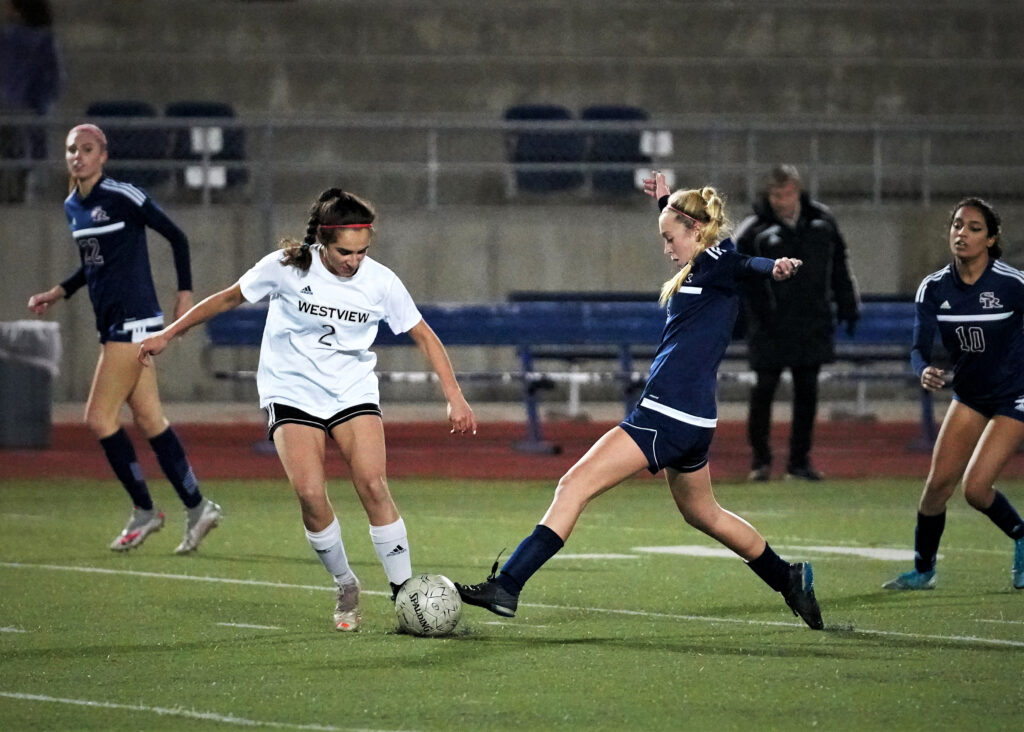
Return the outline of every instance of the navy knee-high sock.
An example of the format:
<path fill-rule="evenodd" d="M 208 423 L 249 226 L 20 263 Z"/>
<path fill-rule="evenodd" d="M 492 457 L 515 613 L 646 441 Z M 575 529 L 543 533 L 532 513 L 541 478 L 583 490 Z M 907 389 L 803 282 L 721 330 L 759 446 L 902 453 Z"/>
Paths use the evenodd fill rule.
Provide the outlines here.
<path fill-rule="evenodd" d="M 531 576 L 564 546 L 564 542 L 554 531 L 543 525 L 537 525 L 533 533 L 521 542 L 502 568 L 497 580 L 506 590 L 518 595 Z"/>
<path fill-rule="evenodd" d="M 133 501 L 133 505 L 142 510 L 153 510 L 153 503 L 142 473 L 133 445 L 125 430 L 122 428 L 113 434 L 99 441 L 114 472 Z"/>
<path fill-rule="evenodd" d="M 767 544 L 761 555 L 746 564 L 768 585 L 777 592 L 785 592 L 789 587 L 790 582 L 789 575 L 790 565 L 784 560 Z"/>
<path fill-rule="evenodd" d="M 946 513 L 944 510 L 941 514 L 934 516 L 928 516 L 918 513 L 915 531 L 915 569 L 922 573 L 932 571 L 935 567 L 938 549 L 945 524 Z"/>
<path fill-rule="evenodd" d="M 995 498 L 990 506 L 982 511 L 994 523 L 1011 539 L 1016 540 L 1024 538 L 1024 523 L 1018 513 L 1006 497 L 1000 491 L 995 491 Z"/>
<path fill-rule="evenodd" d="M 186 508 L 194 508 L 202 502 L 202 495 L 192 469 L 187 459 L 183 446 L 172 428 L 168 427 L 165 431 L 149 440 L 164 473 L 173 486 Z"/>

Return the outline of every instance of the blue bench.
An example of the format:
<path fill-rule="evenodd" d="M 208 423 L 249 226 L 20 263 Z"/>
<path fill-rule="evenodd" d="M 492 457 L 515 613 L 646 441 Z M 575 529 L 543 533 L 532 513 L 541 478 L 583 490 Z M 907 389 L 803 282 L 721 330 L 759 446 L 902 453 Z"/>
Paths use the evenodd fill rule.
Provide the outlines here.
<path fill-rule="evenodd" d="M 526 414 L 527 437 L 516 446 L 527 451 L 558 452 L 558 448 L 544 440 L 539 410 L 540 392 L 560 381 L 573 384 L 618 381 L 626 412 L 631 409 L 646 379 L 646 369 L 633 368 L 637 360 L 649 361 L 659 341 L 665 313 L 650 294 L 616 293 L 516 293 L 511 302 L 478 304 L 427 304 L 419 307 L 424 318 L 447 346 L 494 346 L 515 347 L 519 360 L 519 372 L 458 372 L 461 381 L 503 381 L 520 385 Z M 843 368 L 823 372 L 826 378 L 852 379 L 861 382 L 878 379 L 917 381 L 910 370 L 908 356 L 913 330 L 913 303 L 888 300 L 865 302 L 855 338 L 842 331 L 837 333 L 837 354 Z M 208 340 L 203 353 L 204 369 L 216 378 L 252 378 L 255 372 L 219 369 L 215 364 L 214 352 L 224 349 L 259 347 L 267 310 L 265 306 L 240 307 L 211 319 L 206 325 Z M 612 360 L 617 367 L 608 371 L 547 372 L 536 369 L 535 362 L 541 359 L 576 364 L 586 361 Z M 730 345 L 721 373 L 723 379 L 735 378 L 744 373 L 731 363 L 745 358 L 746 344 L 739 340 Z M 935 432 L 930 395 L 922 389 L 922 439 L 930 444 Z M 406 334 L 395 336 L 385 325 L 379 329 L 375 347 L 408 346 L 414 344 Z M 379 372 L 383 381 L 423 381 L 430 377 L 422 372 Z M 877 370 L 876 362 L 902 363 L 902 368 Z"/>

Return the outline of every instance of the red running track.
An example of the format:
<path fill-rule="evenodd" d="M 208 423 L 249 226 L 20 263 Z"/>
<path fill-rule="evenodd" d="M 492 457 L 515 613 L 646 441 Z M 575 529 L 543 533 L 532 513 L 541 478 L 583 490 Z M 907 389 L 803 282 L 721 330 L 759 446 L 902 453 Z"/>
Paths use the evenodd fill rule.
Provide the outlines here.
<path fill-rule="evenodd" d="M 475 437 L 451 436 L 442 425 L 433 423 L 398 423 L 385 425 L 388 444 L 388 473 L 390 477 L 437 477 L 557 480 L 612 423 L 546 423 L 544 435 L 562 447 L 560 455 L 532 454 L 515 450 L 513 444 L 525 436 L 522 423 L 484 423 Z M 814 464 L 830 478 L 903 477 L 926 478 L 931 453 L 910 448 L 921 432 L 917 422 L 843 422 L 819 422 L 813 454 Z M 276 454 L 264 451 L 268 446 L 261 425 L 249 423 L 233 425 L 213 424 L 175 424 L 199 479 L 232 478 L 285 478 Z M 98 444 L 83 425 L 58 424 L 53 427 L 52 444 L 48 449 L 0 449 L 0 478 L 113 477 Z M 720 424 L 711 449 L 711 470 L 714 481 L 744 480 L 749 468 L 749 452 L 744 438 L 745 423 L 725 422 Z M 142 436 L 128 426 L 147 476 L 161 475 L 153 455 Z M 778 474 L 784 468 L 789 425 L 778 425 L 772 436 Z M 346 476 L 348 470 L 336 450 L 329 451 L 328 475 Z M 1024 455 L 1015 455 L 1006 473 L 1024 475 Z"/>

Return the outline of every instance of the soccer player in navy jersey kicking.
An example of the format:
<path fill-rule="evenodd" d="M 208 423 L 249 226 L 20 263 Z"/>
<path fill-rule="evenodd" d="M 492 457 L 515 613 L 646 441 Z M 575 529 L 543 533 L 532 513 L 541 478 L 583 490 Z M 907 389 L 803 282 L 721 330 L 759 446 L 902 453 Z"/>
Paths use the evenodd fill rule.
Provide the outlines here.
<path fill-rule="evenodd" d="M 1024 522 L 1004 494 L 994 488 L 994 483 L 1024 439 L 1024 273 L 1001 261 L 1001 218 L 988 202 L 971 196 L 958 202 L 951 213 L 948 234 L 952 262 L 923 280 L 916 293 L 916 316 L 911 361 L 924 389 L 935 391 L 952 382 L 953 395 L 933 450 L 931 466 L 918 507 L 915 541 L 915 567 L 882 585 L 887 590 L 922 590 L 935 588 L 937 552 L 945 523 L 946 505 L 958 483 L 962 480 L 965 499 L 1014 541 L 1015 549 L 1011 572 L 1013 588 L 1024 589 Z M 936 329 L 952 362 L 952 375 L 931 364 Z"/>
<path fill-rule="evenodd" d="M 72 128 L 67 136 L 65 155 L 72 190 L 63 204 L 82 265 L 62 283 L 29 299 L 28 306 L 35 314 L 42 314 L 62 299 L 68 298 L 86 284 L 95 314 L 101 350 L 86 406 L 85 422 L 98 439 L 112 468 L 135 506 L 125 527 L 109 546 L 113 551 L 125 551 L 141 545 L 149 535 L 164 526 L 164 513 L 155 507 L 137 459 L 132 442 L 120 424 L 120 410 L 127 402 L 135 423 L 149 441 L 161 467 L 185 506 L 185 534 L 175 552 L 182 555 L 193 551 L 223 516 L 219 505 L 204 498 L 181 443 L 164 414 L 154 370 L 145 370 L 137 361 L 137 343 L 163 326 L 163 316 L 156 294 L 149 261 L 145 228 L 152 228 L 170 242 L 178 283 L 174 312 L 176 317 L 192 306 L 192 287 L 188 238 L 140 188 L 105 177 L 103 167 L 107 159 L 106 135 L 95 125 L 85 124 Z"/>
<path fill-rule="evenodd" d="M 213 316 L 247 302 L 270 299 L 256 379 L 261 405 L 269 414 L 268 433 L 298 499 L 307 539 L 339 588 L 333 626 L 339 631 L 357 631 L 361 620 L 359 608 L 360 584 L 349 564 L 339 522 L 326 492 L 325 438 L 335 441 L 350 469 L 352 482 L 368 518 L 370 536 L 393 592 L 411 576 L 410 550 L 405 524 L 390 493 L 386 477 L 386 448 L 372 346 L 380 323 L 384 320 L 394 333 L 408 333 L 437 374 L 448 405 L 448 420 L 452 432 L 476 434 L 477 424 L 472 410 L 463 396 L 443 344 L 422 317 L 406 287 L 392 270 L 367 255 L 375 229 L 376 214 L 370 203 L 337 187 L 325 190 L 311 206 L 304 241 L 282 240 L 282 248 L 265 256 L 230 287 L 208 297 L 163 330 L 141 342 L 138 355 L 142 363 L 165 349 L 171 339 Z"/>
<path fill-rule="evenodd" d="M 455 584 L 465 602 L 507 617 L 514 616 L 521 590 L 533 574 L 561 549 L 589 501 L 645 468 L 653 474 L 665 468 L 669 490 L 685 521 L 740 555 L 764 582 L 781 594 L 793 612 L 814 629 L 824 628 L 813 588 L 811 563 L 789 564 L 778 556 L 751 524 L 717 504 L 710 481 L 708 451 L 717 422 L 716 392 L 718 367 L 729 342 L 739 305 L 738 280 L 750 277 L 789 278 L 795 274 L 801 260 L 785 258 L 774 260 L 738 254 L 730 241 L 719 242 L 720 233 L 727 227 L 723 201 L 713 187 L 672 193 L 657 220 L 665 253 L 680 271 L 662 286 L 660 302 L 667 307 L 667 318 L 661 342 L 651 366 L 648 381 L 636 408 L 625 420 L 601 437 L 558 483 L 551 505 L 532 534 L 521 542 L 496 577 L 497 561 L 487 581 L 473 585 Z M 668 194 L 663 175 L 657 173 L 649 191 L 659 199 Z"/>

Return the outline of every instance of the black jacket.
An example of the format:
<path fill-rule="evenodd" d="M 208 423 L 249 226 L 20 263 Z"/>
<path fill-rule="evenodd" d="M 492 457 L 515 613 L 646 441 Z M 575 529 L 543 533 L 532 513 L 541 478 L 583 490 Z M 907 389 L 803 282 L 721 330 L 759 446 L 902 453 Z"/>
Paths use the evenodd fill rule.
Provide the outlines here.
<path fill-rule="evenodd" d="M 802 260 L 803 264 L 793 278 L 780 282 L 768 279 L 748 283 L 743 291 L 750 364 L 755 370 L 820 364 L 834 360 L 834 336 L 836 320 L 845 321 L 851 331 L 859 316 L 860 304 L 856 282 L 850 270 L 846 246 L 833 216 L 827 207 L 802 192 L 800 216 L 794 229 L 778 221 L 765 196 L 754 204 L 754 214 L 741 222 L 733 237 L 740 253 L 771 258 L 790 257 Z"/>

